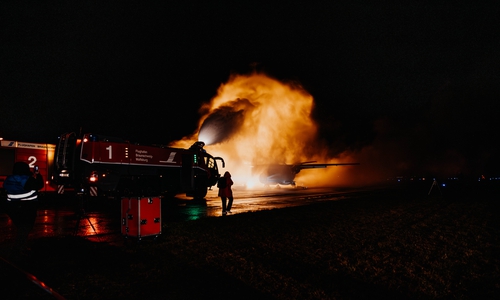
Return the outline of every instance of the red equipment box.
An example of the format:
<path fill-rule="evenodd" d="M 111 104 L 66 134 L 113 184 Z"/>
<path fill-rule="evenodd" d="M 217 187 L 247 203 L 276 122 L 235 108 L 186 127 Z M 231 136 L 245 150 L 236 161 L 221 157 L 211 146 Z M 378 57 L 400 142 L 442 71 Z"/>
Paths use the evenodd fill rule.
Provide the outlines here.
<path fill-rule="evenodd" d="M 162 226 L 161 217 L 161 201 L 160 197 L 123 197 L 121 200 L 121 206 L 122 224 L 121 233 L 126 237 L 130 236 L 137 237 L 140 241 L 141 237 L 152 236 L 158 237 L 161 233 Z"/>

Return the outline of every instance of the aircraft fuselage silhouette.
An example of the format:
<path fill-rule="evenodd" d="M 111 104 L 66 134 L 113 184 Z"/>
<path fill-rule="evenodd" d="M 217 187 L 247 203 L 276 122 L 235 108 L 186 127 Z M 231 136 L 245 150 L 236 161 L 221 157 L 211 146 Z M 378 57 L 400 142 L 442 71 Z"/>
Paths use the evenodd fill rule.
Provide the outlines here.
<path fill-rule="evenodd" d="M 313 161 L 309 162 L 304 162 L 296 164 L 288 165 L 290 164 L 276 164 L 262 165 L 254 166 L 255 171 L 260 173 L 259 178 L 260 182 L 266 185 L 289 185 L 296 186 L 295 177 L 302 169 L 325 168 L 331 166 L 360 165 L 357 163 L 332 163 L 318 164 Z"/>

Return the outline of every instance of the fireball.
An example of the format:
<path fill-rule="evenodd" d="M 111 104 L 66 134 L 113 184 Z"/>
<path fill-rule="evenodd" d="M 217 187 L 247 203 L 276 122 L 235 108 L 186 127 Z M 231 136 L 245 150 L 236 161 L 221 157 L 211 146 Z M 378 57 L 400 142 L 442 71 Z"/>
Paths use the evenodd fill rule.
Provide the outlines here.
<path fill-rule="evenodd" d="M 254 73 L 247 75 L 234 75 L 229 78 L 228 82 L 220 86 L 215 97 L 199 110 L 204 113 L 199 122 L 198 130 L 192 135 L 170 145 L 176 147 L 186 147 L 199 140 L 205 142 L 207 151 L 217 156 L 222 156 L 226 162 L 226 167 L 231 173 L 236 184 L 244 185 L 248 188 L 256 185 L 258 181 L 258 174 L 253 174 L 251 166 L 267 164 L 291 164 L 303 161 L 316 160 L 324 162 L 329 159 L 324 157 L 325 149 L 321 149 L 316 142 L 317 138 L 317 126 L 311 116 L 314 105 L 314 99 L 300 84 L 282 82 L 261 73 Z M 318 174 L 325 171 L 312 171 Z"/>

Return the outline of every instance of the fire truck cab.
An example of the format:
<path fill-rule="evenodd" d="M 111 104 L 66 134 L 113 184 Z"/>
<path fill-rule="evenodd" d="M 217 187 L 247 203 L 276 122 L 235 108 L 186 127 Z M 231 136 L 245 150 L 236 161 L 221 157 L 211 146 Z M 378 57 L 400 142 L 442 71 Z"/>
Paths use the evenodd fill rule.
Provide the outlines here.
<path fill-rule="evenodd" d="M 163 146 L 135 144 L 120 138 L 88 133 L 80 137 L 73 133 L 67 133 L 60 136 L 54 155 L 54 172 L 53 181 L 60 187 L 71 188 L 78 192 L 94 196 L 106 195 L 123 196 L 145 196 L 158 195 L 171 197 L 182 192 L 197 199 L 206 197 L 208 188 L 215 185 L 220 176 L 217 163 L 217 159 L 221 161 L 224 168 L 224 160 L 219 157 L 214 157 L 203 150 L 204 142 L 196 142 L 188 149 L 174 148 Z"/>

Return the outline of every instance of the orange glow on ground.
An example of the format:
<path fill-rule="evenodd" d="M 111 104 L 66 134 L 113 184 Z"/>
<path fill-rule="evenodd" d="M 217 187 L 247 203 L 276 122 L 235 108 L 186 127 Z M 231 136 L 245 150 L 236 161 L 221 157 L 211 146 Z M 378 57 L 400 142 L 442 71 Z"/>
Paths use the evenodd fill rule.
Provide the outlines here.
<path fill-rule="evenodd" d="M 314 105 L 314 98 L 297 83 L 285 83 L 269 77 L 261 73 L 253 73 L 249 75 L 233 75 L 228 81 L 219 87 L 217 95 L 200 109 L 203 115 L 196 132 L 180 141 L 174 142 L 170 146 L 187 148 L 196 141 L 202 141 L 206 144 L 205 149 L 213 155 L 223 157 L 227 167 L 219 172 L 229 171 L 232 175 L 235 185 L 243 185 L 248 188 L 261 186 L 258 175 L 252 173 L 252 166 L 272 163 L 285 164 L 291 164 L 309 161 L 317 161 L 317 163 L 338 163 L 342 160 L 325 157 L 326 149 L 321 149 L 317 142 L 317 126 L 311 116 Z M 341 168 L 347 168 L 340 166 L 322 169 L 302 170 L 295 178 L 296 182 L 308 181 L 303 185 L 312 186 L 333 186 L 340 175 Z"/>

